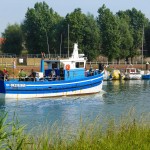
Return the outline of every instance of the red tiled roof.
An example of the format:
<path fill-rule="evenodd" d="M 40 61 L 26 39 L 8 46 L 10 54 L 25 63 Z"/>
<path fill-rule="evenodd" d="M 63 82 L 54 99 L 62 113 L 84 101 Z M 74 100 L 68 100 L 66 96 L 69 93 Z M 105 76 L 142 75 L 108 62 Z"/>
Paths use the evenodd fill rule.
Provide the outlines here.
<path fill-rule="evenodd" d="M 0 38 L 0 45 L 3 43 L 5 39 L 4 38 Z"/>

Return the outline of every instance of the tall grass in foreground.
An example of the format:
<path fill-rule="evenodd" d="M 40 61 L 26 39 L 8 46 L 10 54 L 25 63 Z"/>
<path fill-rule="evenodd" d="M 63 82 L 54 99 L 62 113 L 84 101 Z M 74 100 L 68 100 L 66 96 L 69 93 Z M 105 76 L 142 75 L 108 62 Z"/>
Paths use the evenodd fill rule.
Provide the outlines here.
<path fill-rule="evenodd" d="M 23 126 L 19 125 L 19 122 L 16 117 L 15 119 L 15 115 L 14 113 L 14 117 L 12 121 L 13 122 L 6 123 L 7 117 L 7 113 L 3 114 L 0 114 L 0 150 L 7 150 L 5 149 L 10 150 L 8 149 L 13 150 L 20 150 L 25 139 L 25 136 L 23 131 L 25 127 L 26 126 Z"/>
<path fill-rule="evenodd" d="M 40 136 L 32 135 L 28 133 L 24 134 L 24 126 L 19 126 L 19 122 L 14 119 L 11 123 L 6 123 L 7 114 L 0 117 L 0 150 L 4 149 L 21 150 L 19 149 L 26 150 L 66 150 L 64 149 L 71 150 L 99 150 L 97 149 L 106 150 L 134 150 L 132 149 L 139 150 L 150 150 L 150 129 L 149 118 L 144 119 L 144 118 L 139 119 L 135 118 L 120 119 L 120 123 L 116 123 L 113 119 L 107 122 L 106 127 L 99 125 L 97 120 L 92 123 L 87 123 L 86 125 L 81 123 L 80 127 L 76 134 L 72 134 L 69 130 L 65 131 L 65 135 L 63 137 L 60 129 L 57 125 L 52 126 L 50 130 L 45 130 Z"/>

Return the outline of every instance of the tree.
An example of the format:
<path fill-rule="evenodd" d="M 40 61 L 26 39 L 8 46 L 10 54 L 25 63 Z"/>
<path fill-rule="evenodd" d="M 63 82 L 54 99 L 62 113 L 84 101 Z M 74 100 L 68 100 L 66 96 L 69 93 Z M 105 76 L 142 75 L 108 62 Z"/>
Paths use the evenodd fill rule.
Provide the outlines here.
<path fill-rule="evenodd" d="M 147 55 L 150 56 L 150 22 L 149 25 L 145 28 L 144 32 L 145 30 L 144 34 L 145 32 L 144 36 L 145 34 L 145 39 L 146 45 Z"/>
<path fill-rule="evenodd" d="M 96 21 L 93 16 L 94 15 L 89 14 L 87 15 L 83 14 L 80 8 L 76 8 L 72 13 L 66 15 L 66 16 L 63 23 L 63 27 L 64 31 L 63 32 L 65 41 L 64 41 L 66 46 L 67 45 L 68 39 L 68 24 L 69 26 L 69 41 L 70 45 L 74 45 L 72 44 L 76 42 L 79 44 L 80 50 L 82 52 L 88 57 L 88 61 L 89 60 L 95 59 L 98 55 L 99 53 L 100 35 L 100 34 L 98 26 Z"/>
<path fill-rule="evenodd" d="M 130 53 L 130 50 L 133 46 L 133 38 L 131 32 L 130 34 L 129 26 L 125 20 L 124 19 L 120 19 L 119 24 L 120 38 L 121 42 L 120 45 L 119 49 L 120 47 L 120 58 L 126 58 L 126 60 L 129 55 Z"/>
<path fill-rule="evenodd" d="M 131 61 L 132 63 L 132 58 L 137 55 L 139 54 L 139 50 L 141 49 L 142 45 L 142 38 L 143 30 L 143 26 L 147 26 L 148 20 L 142 12 L 137 10 L 134 8 L 131 9 L 133 10 L 126 10 L 125 13 L 129 18 L 129 22 L 130 30 L 131 33 L 133 38 L 133 46 L 131 47 L 129 57 L 131 57 Z"/>
<path fill-rule="evenodd" d="M 103 54 L 107 57 L 110 62 L 112 59 L 119 58 L 120 51 L 119 46 L 120 48 L 120 40 L 119 25 L 118 20 L 115 15 L 113 15 L 111 11 L 104 5 L 102 7 L 98 9 L 98 13 L 99 13 L 97 20 L 99 25 L 102 37 L 102 54 Z"/>
<path fill-rule="evenodd" d="M 2 32 L 2 37 L 5 39 L 3 43 L 2 44 L 2 52 L 5 53 L 13 53 L 19 55 L 21 52 L 23 48 L 23 42 L 22 31 L 20 25 L 16 24 L 12 25 L 8 25 L 4 32 L 3 34 Z"/>
<path fill-rule="evenodd" d="M 27 14 L 26 12 L 25 19 L 23 25 L 22 25 L 25 37 L 26 43 L 27 48 L 29 49 L 29 53 L 39 53 L 43 52 L 47 53 L 50 49 L 52 54 L 58 47 L 58 44 L 56 39 L 56 35 L 57 27 L 58 23 L 60 22 L 62 18 L 55 12 L 54 12 L 52 8 L 48 8 L 50 7 L 44 2 L 39 2 L 41 3 L 36 3 L 34 6 L 34 8 L 28 9 Z"/>
<path fill-rule="evenodd" d="M 121 41 L 120 46 L 120 58 L 121 58 L 125 59 L 124 58 L 128 60 L 128 57 L 130 53 L 130 50 L 133 46 L 133 41 L 132 32 L 130 31 L 129 22 L 129 18 L 123 11 L 119 11 L 117 14 L 119 21 L 118 20 L 119 24 L 119 29 Z"/>
<path fill-rule="evenodd" d="M 89 62 L 91 60 L 92 60 L 96 59 L 100 54 L 101 38 L 100 30 L 96 20 L 93 15 L 89 14 L 86 16 L 85 25 L 83 31 L 83 42 L 82 42 L 84 49 L 83 47 L 83 51 L 88 57 Z"/>
<path fill-rule="evenodd" d="M 69 46 L 72 45 L 77 42 L 80 46 L 81 50 L 82 48 L 83 35 L 84 37 L 83 32 L 83 31 L 85 23 L 85 18 L 86 18 L 85 14 L 82 13 L 80 8 L 75 9 L 72 13 L 66 15 L 66 16 L 63 23 L 63 31 L 64 41 L 64 45 L 67 45 L 68 41 L 68 37 L 69 39 Z M 69 31 L 69 36 L 68 34 Z M 69 26 L 69 30 L 68 28 Z M 71 49 L 72 51 L 72 48 Z"/>

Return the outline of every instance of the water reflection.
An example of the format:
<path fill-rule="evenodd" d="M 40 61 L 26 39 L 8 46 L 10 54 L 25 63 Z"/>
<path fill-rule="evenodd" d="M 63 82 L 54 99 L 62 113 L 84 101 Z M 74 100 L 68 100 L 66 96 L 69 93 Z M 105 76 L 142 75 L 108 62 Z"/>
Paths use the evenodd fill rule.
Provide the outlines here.
<path fill-rule="evenodd" d="M 0 113 L 4 113 L 5 111 L 5 98 L 0 98 Z"/>
<path fill-rule="evenodd" d="M 54 124 L 55 122 L 59 122 L 60 126 L 62 124 L 68 125 L 73 128 L 77 127 L 80 123 L 81 118 L 88 118 L 93 119 L 92 115 L 97 116 L 97 112 L 98 114 L 101 109 L 96 110 L 97 107 L 101 108 L 101 107 L 104 103 L 102 94 L 92 94 L 94 95 L 84 96 L 63 97 L 57 98 L 51 98 L 41 99 L 43 98 L 36 99 L 32 99 L 24 100 L 26 99 L 19 100 L 15 100 L 5 99 L 3 105 L 8 113 L 8 118 L 11 122 L 11 120 L 15 111 L 16 116 L 17 115 L 19 120 L 24 124 L 28 124 L 28 127 L 31 128 L 47 123 L 50 125 Z"/>
<path fill-rule="evenodd" d="M 127 111 L 129 111 L 130 108 L 135 107 L 135 109 L 137 109 L 139 113 L 146 112 L 150 111 L 149 110 L 147 106 L 150 106 L 150 93 L 149 91 L 150 87 L 150 83 L 149 81 L 139 80 L 128 80 L 130 81 L 119 82 L 121 81 L 116 81 L 108 82 L 107 86 L 104 87 L 104 90 L 108 91 L 106 95 L 104 95 L 104 101 L 107 105 L 106 111 L 107 110 L 110 109 L 112 113 L 116 114 L 117 111 L 120 115 L 120 112 Z M 112 110 L 109 108 L 113 108 L 115 110 Z"/>
<path fill-rule="evenodd" d="M 1 107 L 5 106 L 5 98 L 1 98 L 3 99 L 0 98 L 0 108 Z"/>

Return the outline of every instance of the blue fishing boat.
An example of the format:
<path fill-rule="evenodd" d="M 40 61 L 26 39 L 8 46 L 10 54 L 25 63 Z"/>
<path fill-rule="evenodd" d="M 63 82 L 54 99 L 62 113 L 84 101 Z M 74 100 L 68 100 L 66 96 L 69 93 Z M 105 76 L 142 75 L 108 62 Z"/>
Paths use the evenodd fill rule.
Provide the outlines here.
<path fill-rule="evenodd" d="M 103 80 L 103 76 L 104 72 L 97 69 L 95 70 L 86 70 L 86 64 L 87 58 L 83 56 L 85 55 L 83 54 L 79 54 L 78 51 L 78 44 L 76 43 L 75 42 L 73 52 L 71 57 L 64 59 L 48 60 L 50 59 L 41 59 L 41 61 L 40 72 L 36 72 L 35 74 L 35 78 L 32 78 L 32 80 L 29 80 L 29 77 L 25 77 L 25 79 L 23 80 L 18 80 L 18 79 L 6 81 L 4 80 L 0 80 L 0 96 L 2 97 L 13 99 L 13 98 L 17 99 L 26 98 L 38 98 L 47 97 L 66 96 L 73 95 L 88 94 L 97 93 L 101 91 L 102 90 Z"/>

